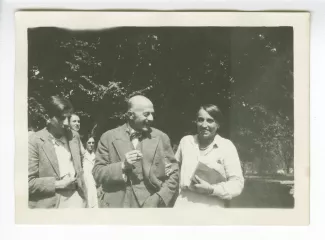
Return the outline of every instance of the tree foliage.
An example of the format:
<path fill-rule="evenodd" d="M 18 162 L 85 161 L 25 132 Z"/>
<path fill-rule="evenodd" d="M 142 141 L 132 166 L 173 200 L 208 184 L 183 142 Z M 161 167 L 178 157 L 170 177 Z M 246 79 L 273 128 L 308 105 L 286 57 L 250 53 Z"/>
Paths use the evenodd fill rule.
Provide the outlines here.
<path fill-rule="evenodd" d="M 46 116 L 46 101 L 50 95 L 61 94 L 70 99 L 82 121 L 81 133 L 85 134 L 94 131 L 98 137 L 105 131 L 121 123 L 126 109 L 125 101 L 130 94 L 141 93 L 146 95 L 155 103 L 155 125 L 169 135 L 176 145 L 182 136 L 196 131 L 193 123 L 198 106 L 204 103 L 214 103 L 220 107 L 225 116 L 225 123 L 220 134 L 232 140 L 237 147 L 242 161 L 253 163 L 258 172 L 272 172 L 283 168 L 293 167 L 293 28 L 282 27 L 266 28 L 231 28 L 221 27 L 181 28 L 177 27 L 161 28 L 130 28 L 126 27 L 99 31 L 71 31 L 53 28 L 37 28 L 29 30 L 29 60 L 28 115 L 30 125 L 39 128 L 44 127 Z"/>

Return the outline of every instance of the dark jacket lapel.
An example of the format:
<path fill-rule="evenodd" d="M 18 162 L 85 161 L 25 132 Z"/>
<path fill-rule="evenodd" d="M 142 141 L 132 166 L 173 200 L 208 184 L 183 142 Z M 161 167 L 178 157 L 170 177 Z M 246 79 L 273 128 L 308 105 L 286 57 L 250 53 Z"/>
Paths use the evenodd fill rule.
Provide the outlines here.
<path fill-rule="evenodd" d="M 43 129 L 41 133 L 40 134 L 40 139 L 44 141 L 44 143 L 42 146 L 42 148 L 50 163 L 58 177 L 60 177 L 60 174 L 58 162 L 54 147 L 50 134 L 47 130 L 48 129 Z"/>
<path fill-rule="evenodd" d="M 151 166 L 152 166 L 155 155 L 160 138 L 157 136 L 153 134 L 149 134 L 149 135 L 147 138 L 143 139 L 142 144 L 143 162 L 143 172 L 145 176 L 149 177 L 149 174 Z"/>
<path fill-rule="evenodd" d="M 71 153 L 72 159 L 76 172 L 79 172 L 81 168 L 81 152 L 80 139 L 72 132 L 70 132 L 68 138 L 70 151 Z"/>
<path fill-rule="evenodd" d="M 123 125 L 117 129 L 115 136 L 115 140 L 113 141 L 113 145 L 119 157 L 119 158 L 121 162 L 124 158 L 124 155 L 128 152 L 134 150 L 134 148 L 130 140 L 129 133 L 128 135 L 127 128 L 127 124 L 125 124 Z"/>

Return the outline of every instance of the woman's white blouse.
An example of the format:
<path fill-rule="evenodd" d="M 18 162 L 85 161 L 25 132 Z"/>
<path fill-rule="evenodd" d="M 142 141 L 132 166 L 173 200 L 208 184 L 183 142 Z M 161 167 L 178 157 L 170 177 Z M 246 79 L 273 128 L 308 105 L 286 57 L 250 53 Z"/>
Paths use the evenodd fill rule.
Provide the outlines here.
<path fill-rule="evenodd" d="M 87 151 L 86 150 L 84 156 L 83 161 L 83 165 L 85 181 L 87 188 L 88 192 L 87 190 L 88 196 L 87 195 L 88 201 L 88 207 L 91 208 L 97 208 L 98 206 L 97 193 L 96 184 L 92 174 L 92 170 L 94 165 L 95 158 L 95 154 L 94 152 L 90 153 Z"/>
<path fill-rule="evenodd" d="M 187 189 L 191 183 L 191 178 L 199 161 L 220 172 L 228 181 L 212 185 L 214 190 L 212 195 L 220 198 L 221 199 L 229 200 L 241 194 L 244 186 L 244 179 L 238 154 L 235 146 L 230 140 L 223 138 L 219 135 L 216 135 L 214 140 L 212 143 L 204 153 L 205 154 L 200 154 L 199 146 L 198 142 L 197 135 L 189 135 L 182 138 L 177 151 L 175 155 L 181 166 L 180 179 L 180 189 Z"/>
<path fill-rule="evenodd" d="M 76 172 L 73 164 L 70 151 L 68 150 L 69 148 L 68 140 L 64 137 L 60 139 L 55 139 L 51 134 L 52 141 L 57 158 L 59 167 L 60 177 L 65 177 L 63 176 L 69 175 L 70 177 L 74 177 Z M 85 202 L 80 196 L 76 190 L 63 190 L 61 191 L 60 192 L 60 198 L 58 208 L 84 208 L 85 206 Z"/>

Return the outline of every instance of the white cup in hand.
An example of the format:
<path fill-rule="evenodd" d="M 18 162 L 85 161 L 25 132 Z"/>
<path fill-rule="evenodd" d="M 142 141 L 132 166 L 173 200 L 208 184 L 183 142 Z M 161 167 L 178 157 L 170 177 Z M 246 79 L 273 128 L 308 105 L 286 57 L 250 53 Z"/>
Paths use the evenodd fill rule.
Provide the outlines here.
<path fill-rule="evenodd" d="M 138 150 L 133 150 L 125 154 L 125 160 L 127 163 L 132 165 L 137 162 L 141 160 L 142 158 L 142 153 Z"/>
<path fill-rule="evenodd" d="M 137 162 L 141 160 L 142 160 L 143 156 L 141 152 L 138 150 L 133 150 L 131 151 L 126 153 L 125 156 L 125 161 L 123 163 L 122 168 L 124 168 L 128 166 L 132 166 Z"/>

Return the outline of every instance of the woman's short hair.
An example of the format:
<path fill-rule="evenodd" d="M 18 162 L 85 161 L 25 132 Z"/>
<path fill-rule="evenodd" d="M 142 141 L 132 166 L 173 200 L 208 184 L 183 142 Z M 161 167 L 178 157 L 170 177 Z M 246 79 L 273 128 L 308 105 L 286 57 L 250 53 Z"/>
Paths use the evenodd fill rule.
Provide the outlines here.
<path fill-rule="evenodd" d="M 92 134 L 88 134 L 85 140 L 87 140 L 84 142 L 89 142 L 87 141 L 91 138 L 95 139 L 94 135 Z"/>
<path fill-rule="evenodd" d="M 73 112 L 73 114 L 72 112 L 69 118 L 69 125 L 70 123 L 70 122 L 73 116 L 75 116 L 79 118 L 80 121 L 80 116 L 77 114 Z"/>
<path fill-rule="evenodd" d="M 71 117 L 74 116 L 76 116 L 80 118 L 80 116 L 78 115 L 79 114 L 73 113 L 72 112 Z"/>
<path fill-rule="evenodd" d="M 63 97 L 59 96 L 51 96 L 50 99 L 48 106 L 47 112 L 49 117 L 51 118 L 54 117 L 61 117 L 63 114 L 68 113 L 73 113 L 73 107 L 70 101 L 67 99 Z"/>
<path fill-rule="evenodd" d="M 218 106 L 211 104 L 200 105 L 198 112 L 202 109 L 206 111 L 215 121 L 216 122 L 221 126 L 223 123 L 223 115 L 221 111 Z"/>

